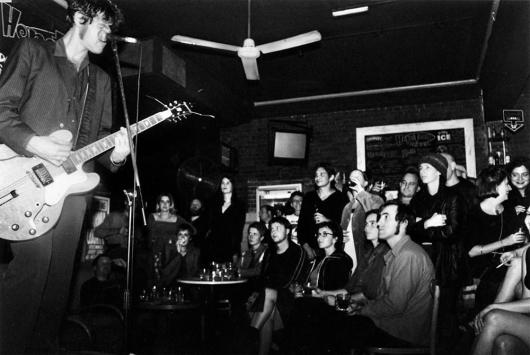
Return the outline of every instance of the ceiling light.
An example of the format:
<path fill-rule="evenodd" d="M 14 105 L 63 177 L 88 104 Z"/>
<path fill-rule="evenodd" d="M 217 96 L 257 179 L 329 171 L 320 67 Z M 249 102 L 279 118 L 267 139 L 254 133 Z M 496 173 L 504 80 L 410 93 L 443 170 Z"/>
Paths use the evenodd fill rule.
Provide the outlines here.
<path fill-rule="evenodd" d="M 332 15 L 335 17 L 343 16 L 348 15 L 361 13 L 366 12 L 369 10 L 369 6 L 359 6 L 361 7 L 356 7 L 344 9 L 336 10 L 332 11 Z"/>

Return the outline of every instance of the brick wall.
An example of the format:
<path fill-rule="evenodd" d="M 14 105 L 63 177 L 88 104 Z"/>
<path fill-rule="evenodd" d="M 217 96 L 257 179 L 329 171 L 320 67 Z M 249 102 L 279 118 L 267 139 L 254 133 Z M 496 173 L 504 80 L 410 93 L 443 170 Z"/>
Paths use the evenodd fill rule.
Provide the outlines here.
<path fill-rule="evenodd" d="M 255 188 L 260 185 L 294 183 L 303 182 L 305 191 L 311 188 L 311 167 L 321 161 L 329 162 L 339 169 L 349 172 L 356 164 L 356 128 L 361 127 L 420 122 L 469 118 L 474 118 L 475 146 L 478 171 L 486 165 L 486 143 L 484 129 L 484 116 L 481 96 L 476 98 L 447 102 L 369 108 L 346 111 L 255 119 L 247 123 L 221 130 L 221 141 L 235 147 L 238 153 L 238 177 L 247 185 L 241 188 L 247 191 L 238 191 L 241 196 L 247 196 L 248 212 L 255 212 Z M 268 120 L 282 120 L 307 123 L 312 129 L 312 135 L 309 146 L 309 158 L 307 166 L 268 166 Z"/>

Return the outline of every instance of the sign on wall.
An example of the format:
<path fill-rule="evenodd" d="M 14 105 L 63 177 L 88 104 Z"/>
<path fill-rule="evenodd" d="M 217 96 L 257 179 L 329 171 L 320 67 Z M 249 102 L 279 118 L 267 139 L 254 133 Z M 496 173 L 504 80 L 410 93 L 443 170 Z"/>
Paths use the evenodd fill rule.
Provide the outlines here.
<path fill-rule="evenodd" d="M 0 15 L 2 36 L 0 40 L 0 75 L 4 64 L 11 49 L 17 39 L 26 38 L 34 38 L 49 41 L 54 41 L 63 36 L 63 32 L 56 30 L 49 30 L 43 27 L 46 26 L 52 27 L 55 24 L 49 23 L 38 13 L 29 11 L 19 6 L 4 2 L 0 2 Z"/>
<path fill-rule="evenodd" d="M 417 166 L 419 159 L 424 155 L 435 152 L 446 152 L 455 157 L 456 163 L 465 166 L 469 176 L 476 176 L 476 169 L 473 118 L 453 120 L 380 126 L 356 128 L 357 154 L 357 168 L 370 171 L 375 178 L 384 180 L 388 184 L 390 189 L 397 189 L 397 185 L 403 173 L 408 167 Z"/>

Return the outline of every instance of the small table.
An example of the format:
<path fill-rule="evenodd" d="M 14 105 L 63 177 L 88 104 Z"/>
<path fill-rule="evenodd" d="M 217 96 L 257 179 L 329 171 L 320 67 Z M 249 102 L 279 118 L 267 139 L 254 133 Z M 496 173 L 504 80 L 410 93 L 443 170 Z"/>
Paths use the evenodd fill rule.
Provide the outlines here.
<path fill-rule="evenodd" d="M 155 329 L 157 329 L 154 342 L 164 349 L 158 349 L 154 352 L 165 353 L 173 353 L 177 347 L 180 340 L 174 336 L 173 331 L 178 326 L 180 317 L 185 316 L 196 309 L 198 314 L 201 308 L 201 304 L 196 302 L 187 301 L 181 302 L 171 302 L 168 300 L 157 300 L 153 301 L 146 301 L 133 304 L 139 318 L 136 319 L 144 321 L 143 325 L 147 324 L 146 320 L 154 322 Z M 202 332 L 202 319 L 197 325 Z M 148 318 L 144 318 L 146 314 L 151 314 Z"/>
<path fill-rule="evenodd" d="M 187 278 L 185 279 L 179 279 L 176 281 L 183 284 L 200 285 L 208 285 L 212 286 L 225 285 L 230 285 L 246 283 L 249 279 L 241 278 L 229 280 L 205 280 L 198 278 Z"/>
<path fill-rule="evenodd" d="M 196 309 L 200 307 L 199 303 L 187 302 L 171 303 L 149 302 L 141 302 L 136 305 L 137 310 L 138 309 L 153 311 L 170 311 L 187 310 Z"/>
<path fill-rule="evenodd" d="M 199 286 L 208 286 L 209 290 L 208 297 L 204 297 L 203 311 L 201 319 L 201 337 L 204 341 L 206 338 L 206 318 L 207 310 L 211 310 L 212 305 L 214 301 L 215 291 L 215 286 L 235 285 L 247 283 L 248 279 L 242 278 L 233 279 L 229 280 L 206 280 L 196 277 L 192 278 L 177 279 L 177 282 L 183 284 Z"/>

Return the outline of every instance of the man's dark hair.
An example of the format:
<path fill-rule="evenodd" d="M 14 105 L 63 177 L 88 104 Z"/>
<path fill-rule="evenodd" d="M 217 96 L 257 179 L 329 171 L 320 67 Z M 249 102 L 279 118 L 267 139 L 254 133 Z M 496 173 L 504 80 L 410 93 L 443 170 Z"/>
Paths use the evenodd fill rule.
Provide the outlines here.
<path fill-rule="evenodd" d="M 380 211 L 383 211 L 384 208 L 388 206 L 397 206 L 397 208 L 395 220 L 400 223 L 407 222 L 407 229 L 410 228 L 415 221 L 415 218 L 411 208 L 407 205 L 402 204 L 397 201 L 393 200 L 394 201 L 389 201 L 385 203 L 381 206 Z"/>
<path fill-rule="evenodd" d="M 196 231 L 194 227 L 191 224 L 187 223 L 183 223 L 177 226 L 176 234 L 177 236 L 180 231 L 188 231 L 190 235 L 190 237 L 193 237 L 195 235 Z"/>
<path fill-rule="evenodd" d="M 283 217 L 273 217 L 270 222 L 271 227 L 273 223 L 277 223 L 281 224 L 286 228 L 284 229 L 292 230 L 292 226 L 291 225 L 287 219 Z"/>
<path fill-rule="evenodd" d="M 333 236 L 337 238 L 337 240 L 335 244 L 335 249 L 338 250 L 343 250 L 343 233 L 342 229 L 339 224 L 333 221 L 326 221 L 316 225 L 316 229 L 317 231 L 321 229 L 322 228 L 328 228 L 332 231 L 333 235 Z"/>
<path fill-rule="evenodd" d="M 94 258 L 92 262 L 92 266 L 95 267 L 97 266 L 99 260 L 104 257 L 108 258 L 112 260 L 109 255 L 108 255 L 104 253 L 100 254 Z"/>
<path fill-rule="evenodd" d="M 489 166 L 481 171 L 478 177 L 477 182 L 477 196 L 480 201 L 484 200 L 491 197 L 498 197 L 497 187 L 507 177 L 507 173 L 502 167 L 496 166 Z"/>
<path fill-rule="evenodd" d="M 248 227 L 247 231 L 250 231 L 251 228 L 255 228 L 259 233 L 261 237 L 265 237 L 266 233 L 267 233 L 267 229 L 264 223 L 262 222 L 252 222 Z"/>
<path fill-rule="evenodd" d="M 289 203 L 291 203 L 293 201 L 294 197 L 298 196 L 303 198 L 304 194 L 300 191 L 296 190 L 297 191 L 292 192 L 289 198 Z"/>
<path fill-rule="evenodd" d="M 413 166 L 409 166 L 404 172 L 402 175 L 402 179 L 406 174 L 411 174 L 416 176 L 418 183 L 418 184 L 422 182 L 421 181 L 418 169 L 417 168 Z"/>
<path fill-rule="evenodd" d="M 74 15 L 77 11 L 88 17 L 89 22 L 101 12 L 105 21 L 112 23 L 112 30 L 116 29 L 123 21 L 123 16 L 119 8 L 114 3 L 109 0 L 68 0 L 68 6 L 66 16 L 68 24 L 74 24 Z"/>
<path fill-rule="evenodd" d="M 268 212 L 272 215 L 273 215 L 274 208 L 270 205 L 264 205 L 259 208 L 261 209 L 265 208 L 267 211 Z"/>

